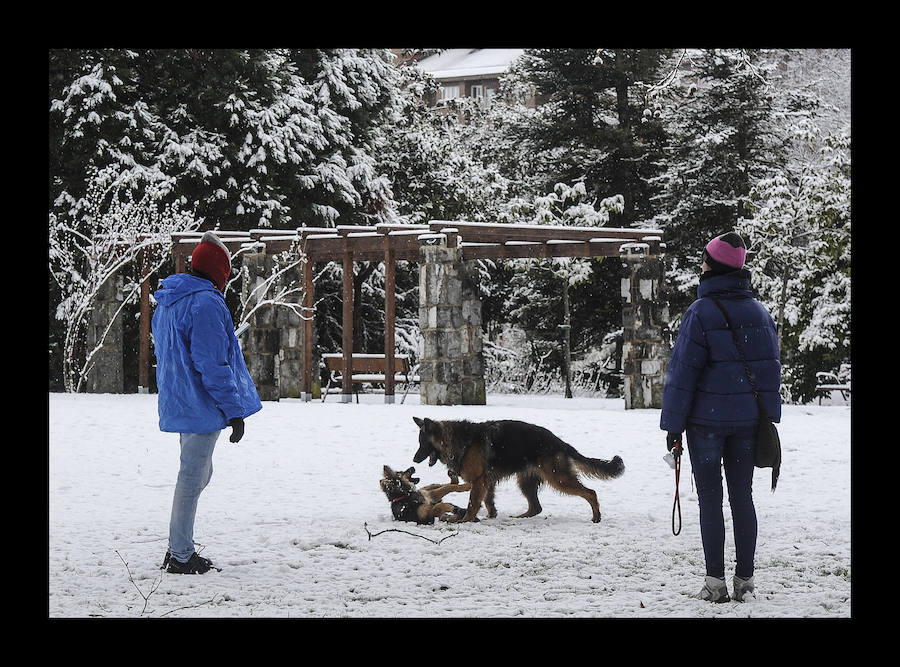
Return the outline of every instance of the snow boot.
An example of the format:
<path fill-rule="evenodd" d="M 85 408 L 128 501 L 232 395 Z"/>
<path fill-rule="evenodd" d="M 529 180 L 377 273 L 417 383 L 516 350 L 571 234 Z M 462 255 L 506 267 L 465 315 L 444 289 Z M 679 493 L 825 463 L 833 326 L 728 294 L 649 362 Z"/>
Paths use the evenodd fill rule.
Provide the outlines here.
<path fill-rule="evenodd" d="M 730 601 L 725 580 L 724 578 L 719 578 L 706 575 L 705 582 L 703 587 L 697 596 L 699 599 L 717 603 L 727 602 Z"/>
<path fill-rule="evenodd" d="M 220 570 L 212 565 L 211 560 L 201 557 L 194 551 L 187 562 L 183 563 L 174 558 L 170 557 L 167 564 L 166 572 L 177 574 L 203 574 L 212 569 Z"/>
<path fill-rule="evenodd" d="M 739 602 L 749 601 L 755 599 L 753 575 L 747 578 L 745 578 L 735 575 L 733 578 L 733 599 Z"/>

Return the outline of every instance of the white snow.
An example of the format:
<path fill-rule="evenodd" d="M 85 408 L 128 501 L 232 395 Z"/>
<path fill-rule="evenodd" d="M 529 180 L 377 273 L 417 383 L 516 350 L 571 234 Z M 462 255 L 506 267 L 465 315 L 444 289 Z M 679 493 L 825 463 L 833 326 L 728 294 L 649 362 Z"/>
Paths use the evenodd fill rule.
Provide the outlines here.
<path fill-rule="evenodd" d="M 422 59 L 416 65 L 424 71 L 433 75 L 436 79 L 441 80 L 479 76 L 489 77 L 504 74 L 515 60 L 524 53 L 525 49 L 499 49 L 449 49 Z"/>
<path fill-rule="evenodd" d="M 403 404 L 385 405 L 380 395 L 363 395 L 360 403 L 280 401 L 264 403 L 263 411 L 247 420 L 245 439 L 232 445 L 225 430 L 217 443 L 212 481 L 200 499 L 195 535 L 199 550 L 223 570 L 200 576 L 167 575 L 158 568 L 166 549 L 168 518 L 178 463 L 178 436 L 158 431 L 155 395 L 49 394 L 49 617 L 411 618 L 512 617 L 722 618 L 847 617 L 851 616 L 850 405 L 785 406 L 781 426 L 784 462 L 777 492 L 769 492 L 769 470 L 756 470 L 755 495 L 759 526 L 756 566 L 757 600 L 745 603 L 709 604 L 690 597 L 700 589 L 704 572 L 696 500 L 686 456 L 681 481 L 683 528 L 679 536 L 671 534 L 674 474 L 662 460 L 665 449 L 657 410 L 625 411 L 622 400 L 490 395 L 486 406 L 423 407 L 412 393 Z M 412 416 L 472 419 L 518 418 L 546 426 L 588 456 L 606 458 L 619 453 L 627 464 L 623 477 L 613 481 L 585 480 L 599 495 L 603 521 L 593 524 L 585 501 L 542 488 L 543 514 L 529 519 L 512 519 L 526 504 L 513 479 L 497 486 L 498 518 L 469 524 L 423 526 L 394 522 L 378 483 L 384 463 L 399 469 L 411 466 L 418 435 Z M 416 465 L 421 485 L 447 480 L 444 466 Z M 726 501 L 726 557 L 729 585 L 733 569 L 733 542 Z M 453 494 L 446 499 L 465 506 L 466 494 Z"/>

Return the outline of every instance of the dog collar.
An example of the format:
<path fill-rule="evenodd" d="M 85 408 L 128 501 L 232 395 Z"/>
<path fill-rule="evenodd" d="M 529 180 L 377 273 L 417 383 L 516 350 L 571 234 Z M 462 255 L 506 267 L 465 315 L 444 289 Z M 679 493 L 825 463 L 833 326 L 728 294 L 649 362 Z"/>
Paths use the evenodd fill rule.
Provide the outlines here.
<path fill-rule="evenodd" d="M 391 501 L 393 503 L 408 499 L 409 498 L 409 494 L 405 494 L 407 495 L 402 495 L 395 498 Z"/>

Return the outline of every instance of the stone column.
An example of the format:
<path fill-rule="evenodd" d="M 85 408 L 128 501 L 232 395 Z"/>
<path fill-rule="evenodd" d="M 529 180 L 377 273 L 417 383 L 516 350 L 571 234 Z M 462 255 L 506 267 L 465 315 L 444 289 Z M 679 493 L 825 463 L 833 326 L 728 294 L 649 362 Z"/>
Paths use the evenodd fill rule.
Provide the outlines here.
<path fill-rule="evenodd" d="M 250 327 L 240 339 L 245 362 L 261 400 L 277 401 L 279 397 L 280 361 L 279 355 L 280 341 L 280 333 L 277 326 L 275 308 L 271 306 L 262 306 L 250 319 Z M 266 296 L 266 291 L 260 286 L 270 275 L 271 260 L 268 259 L 264 244 L 259 243 L 243 255 L 243 266 L 247 271 L 242 287 L 242 301 L 249 301 L 246 307 L 250 308 Z"/>
<path fill-rule="evenodd" d="M 86 349 L 88 353 L 95 349 L 113 318 L 116 318 L 102 342 L 102 348 L 93 356 L 93 366 L 86 378 L 85 391 L 89 393 L 124 393 L 123 354 L 123 328 L 121 316 L 116 317 L 116 312 L 124 300 L 122 276 L 117 275 L 106 281 L 101 288 L 93 305 L 86 333 Z"/>
<path fill-rule="evenodd" d="M 299 314 L 290 308 L 286 307 L 277 307 L 275 317 L 275 326 L 279 332 L 278 364 L 279 368 L 278 382 L 279 386 L 279 398 L 300 398 L 302 394 L 303 346 L 302 326 L 303 322 Z M 289 283 L 298 288 L 302 283 L 301 265 L 286 272 L 281 283 Z M 302 295 L 298 292 L 288 298 L 291 303 L 301 304 Z M 296 261 L 296 257 L 290 256 L 289 262 Z"/>
<path fill-rule="evenodd" d="M 419 369 L 421 403 L 431 405 L 484 405 L 486 401 L 482 347 L 482 316 L 476 273 L 463 261 L 459 247 L 448 247 L 445 233 L 419 237 L 422 243 L 419 281 L 420 293 L 420 327 L 422 338 Z"/>
<path fill-rule="evenodd" d="M 303 366 L 303 321 L 299 313 L 286 306 L 262 306 L 251 318 L 250 327 L 240 339 L 245 361 L 262 400 L 278 400 L 282 398 L 312 398 L 303 394 L 302 382 Z M 243 255 L 243 264 L 249 274 L 242 287 L 242 300 L 248 301 L 248 308 L 263 299 L 269 298 L 282 287 L 298 288 L 303 285 L 302 264 L 287 270 L 267 289 L 261 286 L 272 276 L 273 271 L 296 261 L 297 255 L 290 253 L 284 255 L 268 255 L 264 244 L 259 243 Z M 283 300 L 301 305 L 302 293 L 296 292 Z M 314 341 L 310 341 L 313 352 L 311 361 L 313 368 L 319 367 Z M 319 385 L 318 372 L 313 372 L 312 391 L 317 395 Z M 311 334 L 315 338 L 315 327 Z"/>
<path fill-rule="evenodd" d="M 620 253 L 624 269 L 624 275 L 621 281 L 621 295 L 623 299 L 623 364 L 625 405 L 626 409 L 661 408 L 663 388 L 670 351 L 670 347 L 663 337 L 664 328 L 670 318 L 663 290 L 664 268 L 662 256 L 649 253 L 649 245 L 645 243 L 628 243 L 621 246 Z"/>

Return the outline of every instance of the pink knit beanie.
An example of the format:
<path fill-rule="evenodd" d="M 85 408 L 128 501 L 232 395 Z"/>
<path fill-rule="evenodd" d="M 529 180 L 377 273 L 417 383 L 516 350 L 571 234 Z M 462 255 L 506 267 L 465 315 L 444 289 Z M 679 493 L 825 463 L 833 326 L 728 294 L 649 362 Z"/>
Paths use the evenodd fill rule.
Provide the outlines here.
<path fill-rule="evenodd" d="M 706 246 L 704 252 L 704 260 L 713 270 L 722 271 L 731 271 L 743 268 L 746 256 L 746 248 L 742 238 L 737 233 L 729 232 L 712 239 Z"/>

